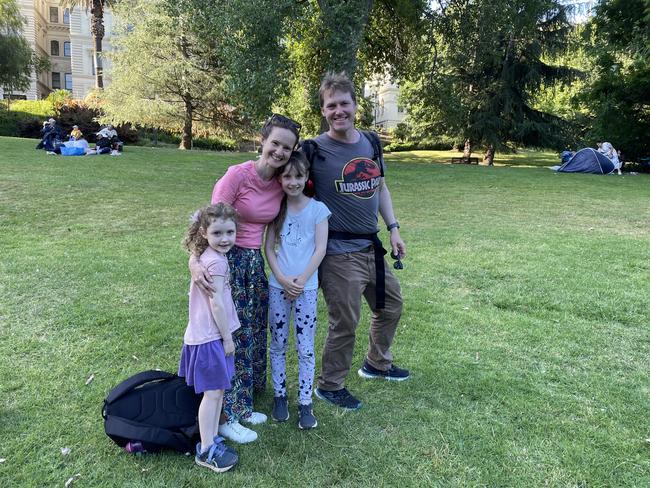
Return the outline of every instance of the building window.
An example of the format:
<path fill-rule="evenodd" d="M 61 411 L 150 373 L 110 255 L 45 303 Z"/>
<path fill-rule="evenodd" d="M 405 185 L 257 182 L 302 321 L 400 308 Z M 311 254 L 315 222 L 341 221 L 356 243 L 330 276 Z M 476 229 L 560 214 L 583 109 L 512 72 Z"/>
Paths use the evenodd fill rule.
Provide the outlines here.
<path fill-rule="evenodd" d="M 399 104 L 397 108 L 398 113 L 403 113 L 404 111 L 404 107 L 400 106 Z"/>
<path fill-rule="evenodd" d="M 63 24 L 68 25 L 70 24 L 70 11 L 69 9 L 65 9 L 63 13 Z"/>
<path fill-rule="evenodd" d="M 56 72 L 52 72 L 52 88 L 55 89 L 59 89 L 61 88 L 61 84 L 60 73 Z"/>
<path fill-rule="evenodd" d="M 49 8 L 50 18 L 50 22 L 53 23 L 58 23 L 59 21 L 59 11 L 58 7 L 51 7 Z"/>
<path fill-rule="evenodd" d="M 70 73 L 65 73 L 65 89 L 71 91 L 72 91 L 72 74 Z"/>
<path fill-rule="evenodd" d="M 52 40 L 51 43 L 51 55 L 54 56 L 59 56 L 60 51 L 59 50 L 59 42 L 56 40 Z"/>
<path fill-rule="evenodd" d="M 69 41 L 65 41 L 64 44 L 64 56 L 66 57 L 70 57 L 71 55 L 70 48 L 71 50 L 71 44 Z"/>

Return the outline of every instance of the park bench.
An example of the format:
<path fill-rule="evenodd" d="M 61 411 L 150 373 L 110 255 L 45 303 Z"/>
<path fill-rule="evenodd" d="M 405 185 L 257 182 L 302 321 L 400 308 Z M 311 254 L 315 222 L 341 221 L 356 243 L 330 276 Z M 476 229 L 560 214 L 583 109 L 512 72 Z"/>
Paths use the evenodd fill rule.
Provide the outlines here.
<path fill-rule="evenodd" d="M 451 159 L 451 163 L 454 164 L 479 164 L 479 158 L 477 157 L 452 157 Z"/>

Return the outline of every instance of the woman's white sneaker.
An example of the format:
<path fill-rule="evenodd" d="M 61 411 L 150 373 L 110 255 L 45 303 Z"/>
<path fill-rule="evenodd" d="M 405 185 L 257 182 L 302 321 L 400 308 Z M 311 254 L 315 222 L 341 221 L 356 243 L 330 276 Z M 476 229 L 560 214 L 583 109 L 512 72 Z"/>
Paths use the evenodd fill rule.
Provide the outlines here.
<path fill-rule="evenodd" d="M 237 443 L 243 444 L 252 442 L 256 440 L 258 436 L 256 432 L 243 426 L 239 422 L 236 421 L 232 422 L 228 422 L 219 425 L 218 434 Z"/>
<path fill-rule="evenodd" d="M 264 414 L 260 412 L 252 412 L 250 416 L 245 418 L 240 419 L 244 422 L 252 425 L 256 425 L 264 423 L 267 421 L 267 416 Z"/>

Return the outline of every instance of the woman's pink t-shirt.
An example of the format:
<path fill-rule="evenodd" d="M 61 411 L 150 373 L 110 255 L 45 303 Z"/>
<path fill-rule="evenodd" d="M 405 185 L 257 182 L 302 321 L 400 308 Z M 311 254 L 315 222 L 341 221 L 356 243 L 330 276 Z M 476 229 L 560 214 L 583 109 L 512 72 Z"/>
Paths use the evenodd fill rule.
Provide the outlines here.
<path fill-rule="evenodd" d="M 212 204 L 223 202 L 231 204 L 237 211 L 240 217 L 237 229 L 236 245 L 243 248 L 254 249 L 261 248 L 265 226 L 275 218 L 279 212 L 283 191 L 276 177 L 268 181 L 263 180 L 256 171 L 253 160 L 243 163 L 229 167 L 225 175 L 216 182 L 211 199 Z"/>
<path fill-rule="evenodd" d="M 189 299 L 189 319 L 184 338 L 184 343 L 188 345 L 199 345 L 222 338 L 213 315 L 209 298 L 192 282 L 190 286 Z M 241 327 L 234 304 L 229 279 L 229 265 L 226 257 L 209 247 L 202 254 L 199 261 L 207 270 L 210 275 L 224 277 L 224 283 L 222 299 L 229 328 L 231 332 Z"/>

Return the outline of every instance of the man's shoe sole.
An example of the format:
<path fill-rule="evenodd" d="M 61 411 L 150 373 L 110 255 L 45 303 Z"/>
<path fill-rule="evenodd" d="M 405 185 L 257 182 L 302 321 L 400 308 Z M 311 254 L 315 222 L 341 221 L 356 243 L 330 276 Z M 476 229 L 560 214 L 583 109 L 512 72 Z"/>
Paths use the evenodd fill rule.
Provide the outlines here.
<path fill-rule="evenodd" d="M 287 418 L 281 419 L 274 417 L 276 416 L 271 415 L 271 417 L 274 421 L 279 422 L 285 422 L 289 420 L 290 416 L 289 414 L 285 417 Z"/>
<path fill-rule="evenodd" d="M 411 375 L 404 377 L 394 377 L 371 373 L 363 370 L 361 367 L 358 371 L 358 375 L 363 378 L 368 379 L 384 379 L 390 381 L 403 381 L 409 379 Z"/>
<path fill-rule="evenodd" d="M 348 411 L 354 411 L 358 410 L 364 405 L 360 402 L 359 406 L 355 408 L 341 406 L 335 403 L 324 397 L 319 393 L 318 389 L 314 389 L 314 394 L 320 399 L 330 404 L 339 408 L 341 408 Z"/>

